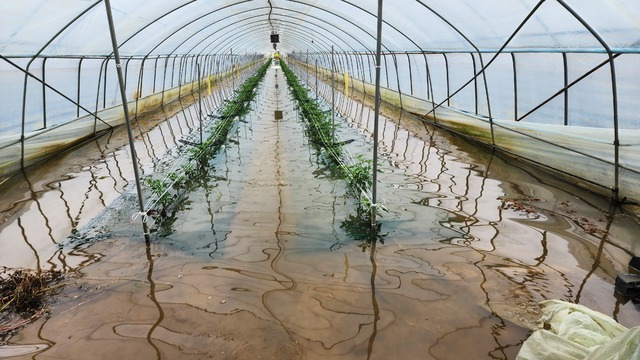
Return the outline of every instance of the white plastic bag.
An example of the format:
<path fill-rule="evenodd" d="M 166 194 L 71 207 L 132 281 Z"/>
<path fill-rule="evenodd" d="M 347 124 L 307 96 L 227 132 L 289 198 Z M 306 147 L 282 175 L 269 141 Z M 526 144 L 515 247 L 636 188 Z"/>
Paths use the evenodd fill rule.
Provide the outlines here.
<path fill-rule="evenodd" d="M 524 343 L 516 359 L 521 360 L 640 360 L 640 327 L 627 329 L 608 316 L 582 306 L 558 300 L 548 300 L 540 303 L 542 307 L 542 315 L 540 321 L 540 329 L 536 330 Z"/>

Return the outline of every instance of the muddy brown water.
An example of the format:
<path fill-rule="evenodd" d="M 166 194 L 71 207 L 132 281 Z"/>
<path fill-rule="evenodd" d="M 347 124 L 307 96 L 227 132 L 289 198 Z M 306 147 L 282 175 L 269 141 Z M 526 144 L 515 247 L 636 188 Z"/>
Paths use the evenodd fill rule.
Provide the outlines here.
<path fill-rule="evenodd" d="M 304 135 L 304 127 L 287 92 L 281 70 L 271 69 L 261 87 L 253 112 L 233 128 L 229 140 L 210 165 L 208 181 L 187 195 L 168 222 L 155 226 L 150 243 L 141 236 L 139 221 L 130 220 L 136 205 L 126 151 L 116 140 L 99 139 L 2 187 L 12 200 L 0 229 L 3 265 L 66 269 L 69 273 L 66 289 L 51 302 L 51 312 L 12 335 L 0 354 L 21 354 L 22 358 L 63 359 L 111 358 L 318 359 L 513 359 L 538 317 L 538 302 L 545 299 L 565 299 L 601 311 L 629 327 L 640 325 L 640 314 L 632 302 L 614 295 L 613 280 L 637 250 L 638 218 L 624 209 L 611 209 L 607 201 L 563 182 L 535 168 L 479 147 L 389 108 L 382 109 L 379 195 L 388 209 L 381 219 L 384 238 L 374 243 L 354 239 L 350 234 L 355 201 L 346 195 L 345 181 L 333 177 Z M 187 110 L 147 129 L 146 149 L 140 138 L 137 144 L 145 176 L 160 177 L 179 153 L 175 148 L 196 127 Z M 370 152 L 373 112 L 364 104 L 341 97 L 338 109 L 347 116 L 338 132 L 343 139 L 356 139 L 346 147 L 352 154 Z M 275 111 L 282 111 L 282 119 L 275 120 Z M 66 238 L 72 228 L 77 235 Z"/>

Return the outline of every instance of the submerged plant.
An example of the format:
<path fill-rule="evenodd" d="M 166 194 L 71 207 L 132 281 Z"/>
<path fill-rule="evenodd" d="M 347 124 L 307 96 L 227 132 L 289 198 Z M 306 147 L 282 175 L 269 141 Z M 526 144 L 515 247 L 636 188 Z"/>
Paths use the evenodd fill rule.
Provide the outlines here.
<path fill-rule="evenodd" d="M 231 100 L 227 100 L 220 112 L 219 120 L 213 127 L 210 135 L 202 144 L 196 144 L 188 150 L 188 161 L 177 170 L 166 175 L 165 179 L 145 179 L 152 193 L 157 199 L 155 203 L 162 209 L 151 209 L 153 213 L 167 217 L 167 208 L 182 198 L 181 194 L 203 184 L 206 176 L 208 163 L 217 153 L 226 140 L 236 118 L 246 115 L 250 110 L 250 105 L 256 95 L 256 88 L 267 72 L 270 62 L 265 62 L 254 75 L 250 77 L 236 90 L 235 95 Z"/>
<path fill-rule="evenodd" d="M 338 166 L 342 163 L 342 145 L 334 136 L 335 132 L 335 128 L 331 120 L 330 112 L 322 110 L 318 102 L 309 97 L 308 91 L 300 82 L 297 77 L 283 60 L 280 64 L 286 79 L 290 92 L 297 103 L 300 111 L 307 124 L 306 131 L 310 141 L 317 149 L 326 151 L 332 161 L 333 165 Z"/>
<path fill-rule="evenodd" d="M 323 111 L 318 102 L 310 97 L 308 91 L 301 83 L 293 71 L 281 60 L 280 65 L 285 75 L 288 87 L 297 104 L 300 111 L 307 124 L 306 131 L 310 141 L 322 154 L 326 154 L 337 171 L 346 178 L 348 191 L 358 202 L 357 209 L 358 217 L 366 224 L 369 218 L 372 206 L 369 196 L 373 182 L 372 177 L 372 161 L 364 158 L 363 154 L 357 155 L 354 163 L 349 164 L 345 161 L 342 148 L 344 143 L 339 141 L 334 137 L 335 129 L 331 121 L 330 112 Z M 375 204 L 376 212 L 387 211 L 381 204 Z"/>
<path fill-rule="evenodd" d="M 380 216 L 384 212 L 388 212 L 388 209 L 384 205 L 380 203 L 372 204 L 371 200 L 368 196 L 364 196 L 359 199 L 357 210 L 359 215 L 364 219 L 370 219 L 373 207 L 375 207 L 376 214 Z"/>

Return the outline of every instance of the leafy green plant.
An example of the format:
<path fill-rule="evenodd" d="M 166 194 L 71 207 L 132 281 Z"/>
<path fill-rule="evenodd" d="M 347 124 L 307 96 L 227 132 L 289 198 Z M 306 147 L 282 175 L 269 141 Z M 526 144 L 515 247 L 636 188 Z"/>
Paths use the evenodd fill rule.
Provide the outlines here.
<path fill-rule="evenodd" d="M 349 192 L 357 198 L 360 199 L 363 192 L 368 193 L 372 185 L 372 179 L 371 175 L 372 167 L 372 161 L 364 158 L 362 154 L 356 155 L 356 162 L 351 165 L 341 165 L 342 170 L 347 174 L 347 183 Z"/>
<path fill-rule="evenodd" d="M 165 181 L 158 179 L 146 179 L 147 184 L 151 190 L 152 194 L 158 198 L 157 203 L 161 205 L 163 209 L 171 204 L 173 200 L 173 196 L 169 192 L 169 183 Z"/>
<path fill-rule="evenodd" d="M 238 116 L 246 115 L 250 110 L 250 104 L 256 96 L 256 87 L 264 77 L 268 69 L 270 62 L 268 61 L 259 68 L 256 74 L 248 78 L 236 91 L 234 98 L 226 102 L 226 104 L 220 112 L 222 119 L 234 118 Z"/>
<path fill-rule="evenodd" d="M 371 211 L 375 205 L 376 213 L 379 217 L 384 212 L 388 212 L 388 209 L 382 203 L 378 203 L 373 205 L 369 197 L 361 197 L 357 207 L 358 214 L 364 218 L 370 219 Z"/>

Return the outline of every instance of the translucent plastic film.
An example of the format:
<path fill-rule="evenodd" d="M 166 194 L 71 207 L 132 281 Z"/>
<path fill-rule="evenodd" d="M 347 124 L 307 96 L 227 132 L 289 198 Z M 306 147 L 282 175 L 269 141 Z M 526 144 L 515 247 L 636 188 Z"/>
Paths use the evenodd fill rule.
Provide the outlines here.
<path fill-rule="evenodd" d="M 558 0 L 552 1 L 520 0 L 508 1 L 496 0 L 470 1 L 399 0 L 384 2 L 383 48 L 390 51 L 463 50 L 496 50 L 505 45 L 510 49 L 542 49 L 546 50 L 576 48 L 604 51 L 605 47 L 627 51 L 638 51 L 640 3 L 632 0 Z M 173 50 L 184 53 L 206 51 L 208 43 L 232 31 L 242 30 L 247 44 L 236 44 L 236 48 L 249 51 L 266 51 L 271 47 L 267 36 L 272 30 L 290 34 L 282 38 L 282 51 L 298 51 L 311 47 L 318 50 L 323 46 L 311 40 L 321 36 L 349 50 L 375 50 L 375 19 L 378 2 L 363 0 L 342 1 L 290 0 L 244 0 L 207 2 L 158 0 L 133 2 L 121 0 L 113 0 L 112 5 L 116 27 L 124 55 L 144 55 L 153 51 L 166 54 Z M 102 55 L 111 53 L 103 1 L 64 0 L 55 2 L 42 0 L 7 0 L 0 3 L 0 22 L 1 26 L 0 51 L 3 55 L 33 55 L 41 52 L 46 55 Z M 595 31 L 602 41 L 594 36 Z"/>
<path fill-rule="evenodd" d="M 637 115 L 640 74 L 637 64 L 640 53 L 640 2 L 632 0 L 486 0 L 476 1 L 399 0 L 382 2 L 381 72 L 382 100 L 477 139 L 614 192 L 633 186 L 640 169 L 635 149 L 640 143 L 640 119 Z M 111 0 L 111 6 L 119 50 L 122 55 L 127 96 L 130 102 L 175 89 L 195 80 L 199 65 L 208 75 L 237 71 L 237 67 L 278 51 L 307 69 L 318 66 L 323 77 L 333 70 L 345 92 L 373 92 L 374 81 L 378 2 L 367 0 L 230 0 L 210 2 L 182 0 L 131 1 Z M 21 152 L 25 153 L 26 141 L 20 139 L 87 116 L 99 121 L 97 113 L 120 105 L 105 4 L 102 0 L 21 1 L 7 0 L 0 3 L 0 103 L 5 110 L 0 116 L 0 140 L 7 140 L 6 149 L 22 140 Z M 277 32 L 280 42 L 272 45 L 270 35 Z"/>

